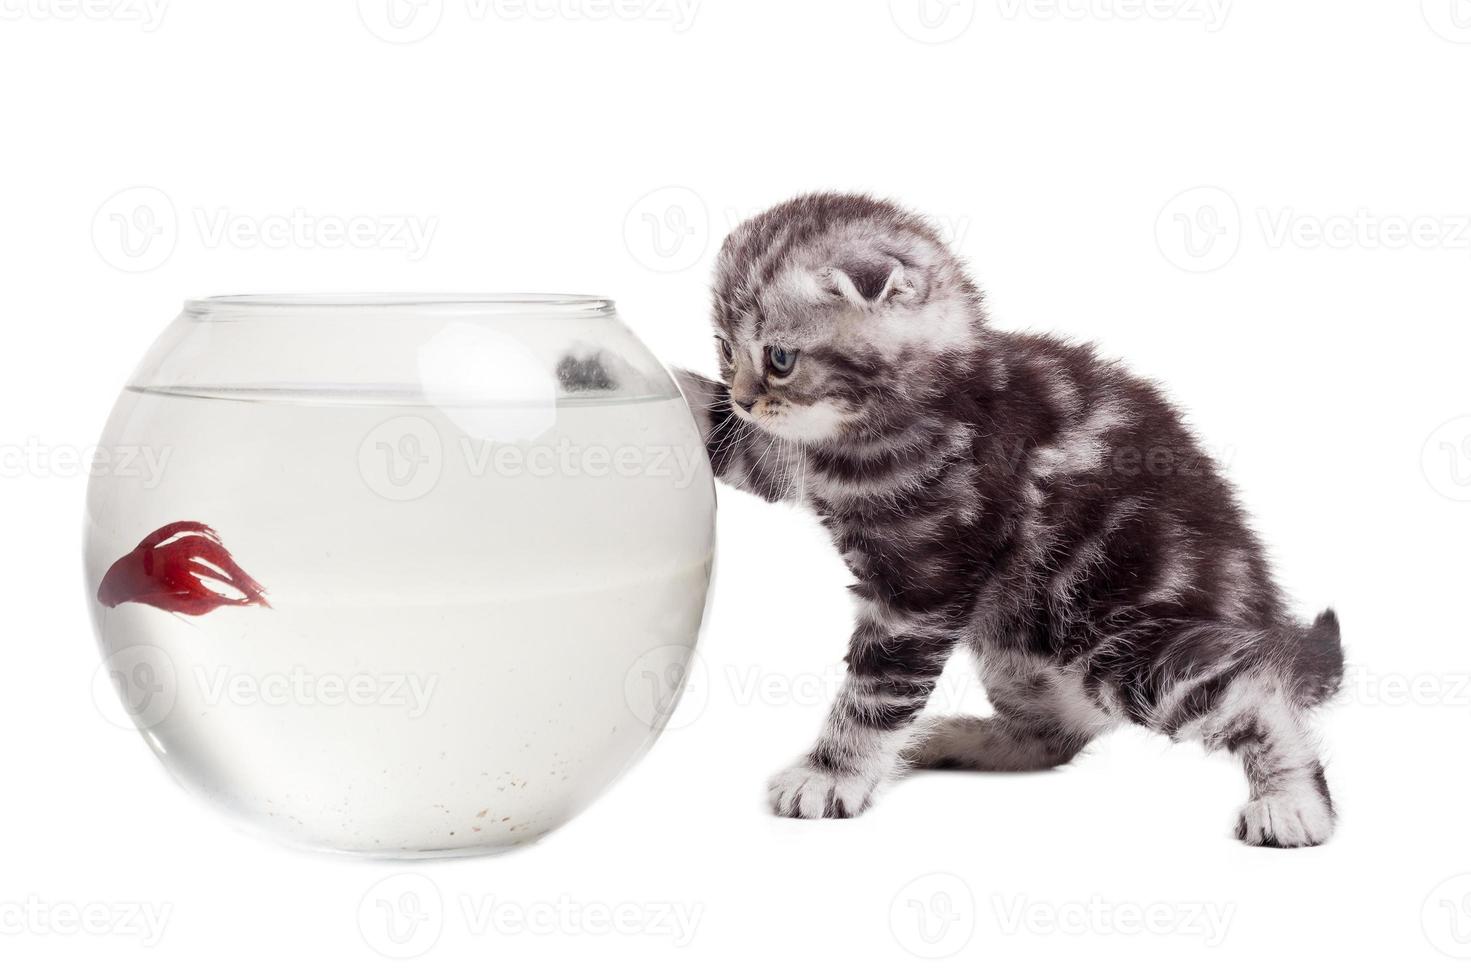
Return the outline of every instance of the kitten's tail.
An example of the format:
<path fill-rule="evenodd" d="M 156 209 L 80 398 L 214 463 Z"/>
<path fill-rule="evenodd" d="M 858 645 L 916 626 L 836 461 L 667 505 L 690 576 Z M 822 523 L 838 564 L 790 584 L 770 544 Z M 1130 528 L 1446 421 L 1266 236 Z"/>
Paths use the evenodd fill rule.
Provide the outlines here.
<path fill-rule="evenodd" d="M 1296 693 L 1301 703 L 1313 708 L 1327 701 L 1337 694 L 1344 674 L 1345 658 L 1341 642 L 1339 623 L 1335 611 L 1328 609 L 1318 615 L 1312 625 L 1301 633 L 1300 642 L 1295 645 L 1291 666 Z"/>

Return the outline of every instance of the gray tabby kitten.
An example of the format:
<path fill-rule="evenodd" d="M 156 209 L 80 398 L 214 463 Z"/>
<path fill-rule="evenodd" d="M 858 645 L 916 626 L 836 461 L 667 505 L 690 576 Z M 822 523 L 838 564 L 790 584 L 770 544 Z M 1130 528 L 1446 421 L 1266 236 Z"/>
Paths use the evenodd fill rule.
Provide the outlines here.
<path fill-rule="evenodd" d="M 999 771 L 1039 770 L 1065 763 L 1100 734 L 1126 721 L 1237 755 L 1251 787 L 1235 833 L 1249 844 L 1290 847 L 1321 844 L 1333 831 L 1335 814 L 1306 715 L 1336 692 L 1344 668 L 1337 621 L 1330 610 L 1305 627 L 1287 614 L 1263 552 L 1225 481 L 1158 389 L 1082 346 L 988 329 L 978 289 L 929 224 L 891 204 L 859 196 L 820 194 L 791 200 L 740 225 L 722 245 L 713 292 L 721 381 L 680 373 L 719 478 L 767 499 L 799 501 L 815 511 L 854 574 L 858 611 L 841 692 L 814 747 L 769 783 L 770 806 L 790 818 L 853 817 L 868 808 L 878 787 L 908 766 Z M 989 717 L 915 723 L 953 647 L 973 655 L 995 712 Z"/>

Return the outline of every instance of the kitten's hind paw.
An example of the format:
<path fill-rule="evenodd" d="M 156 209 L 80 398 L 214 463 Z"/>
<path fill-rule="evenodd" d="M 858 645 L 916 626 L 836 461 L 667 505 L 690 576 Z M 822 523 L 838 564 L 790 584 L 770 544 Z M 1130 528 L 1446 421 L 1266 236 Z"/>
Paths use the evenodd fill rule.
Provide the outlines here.
<path fill-rule="evenodd" d="M 1235 831 L 1237 838 L 1253 846 L 1288 848 L 1316 846 L 1327 841 L 1332 834 L 1335 820 L 1331 804 L 1322 796 L 1309 788 L 1277 791 L 1249 802 L 1242 808 Z"/>
<path fill-rule="evenodd" d="M 785 769 L 773 777 L 768 786 L 768 798 L 773 812 L 780 816 L 807 819 L 856 817 L 871 805 L 878 780 L 859 774 L 834 772 L 802 762 Z"/>

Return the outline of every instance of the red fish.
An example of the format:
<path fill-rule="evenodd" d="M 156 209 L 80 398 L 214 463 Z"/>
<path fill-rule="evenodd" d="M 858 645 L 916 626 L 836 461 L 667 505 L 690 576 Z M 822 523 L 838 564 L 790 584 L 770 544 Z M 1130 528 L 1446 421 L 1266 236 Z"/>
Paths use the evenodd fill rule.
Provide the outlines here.
<path fill-rule="evenodd" d="M 235 562 L 212 527 L 198 522 L 183 521 L 166 525 L 145 537 L 135 549 L 115 562 L 103 578 L 97 594 L 98 601 L 109 609 L 125 602 L 137 602 L 185 615 L 198 616 L 222 606 L 258 605 L 269 608 L 264 589 Z M 240 596 L 224 594 L 208 582 L 222 583 Z"/>

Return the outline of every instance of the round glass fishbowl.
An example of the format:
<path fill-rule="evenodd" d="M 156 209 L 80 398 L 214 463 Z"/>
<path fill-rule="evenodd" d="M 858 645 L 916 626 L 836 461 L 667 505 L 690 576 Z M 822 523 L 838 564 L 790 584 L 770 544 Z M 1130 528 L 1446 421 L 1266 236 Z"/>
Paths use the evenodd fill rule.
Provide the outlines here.
<path fill-rule="evenodd" d="M 95 467 L 87 498 L 85 558 L 91 608 L 109 680 L 128 716 L 177 781 L 258 829 L 295 844 L 389 857 L 484 852 L 535 840 L 582 809 L 652 743 L 673 710 L 701 626 L 712 562 L 714 494 L 707 453 L 673 379 L 602 298 L 578 296 L 364 296 L 226 296 L 188 303 L 147 354 L 118 399 L 100 444 L 115 466 Z"/>

